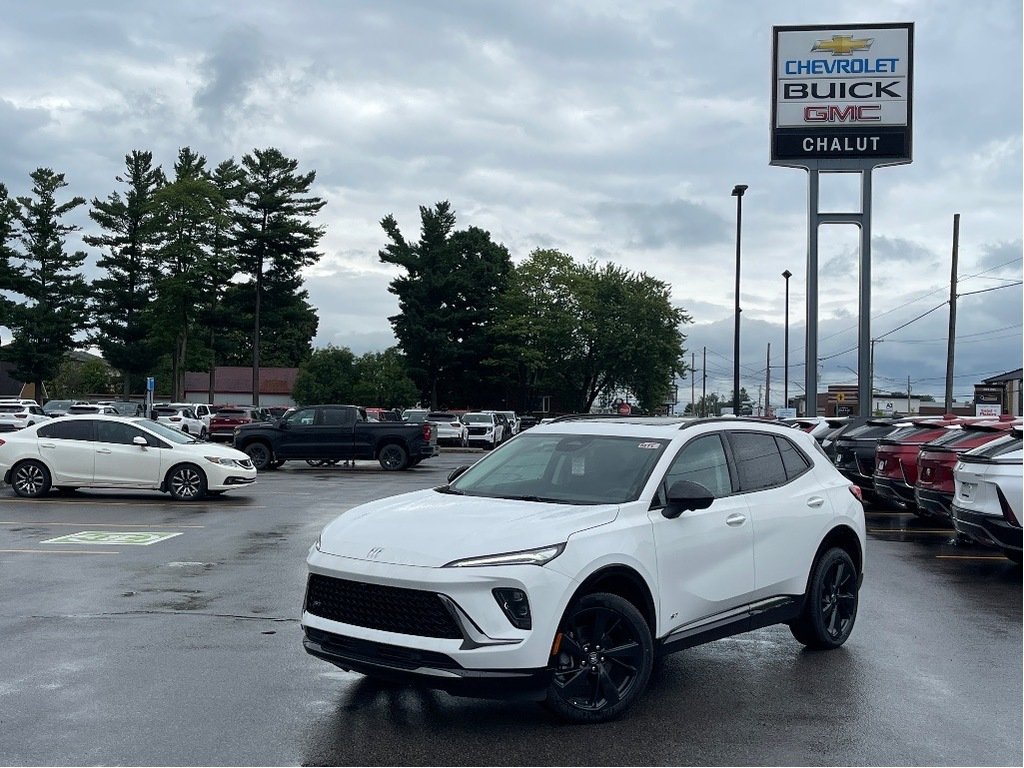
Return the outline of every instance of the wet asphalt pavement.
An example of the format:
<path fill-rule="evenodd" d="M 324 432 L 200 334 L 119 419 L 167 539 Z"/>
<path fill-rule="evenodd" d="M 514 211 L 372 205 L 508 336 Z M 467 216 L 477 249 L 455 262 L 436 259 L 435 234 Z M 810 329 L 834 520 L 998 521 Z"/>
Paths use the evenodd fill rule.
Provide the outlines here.
<path fill-rule="evenodd" d="M 1022 765 L 1022 571 L 997 553 L 954 545 L 952 530 L 895 510 L 870 509 L 868 563 L 856 627 L 846 646 L 833 652 L 804 652 L 785 627 L 772 627 L 669 656 L 639 703 L 619 722 L 583 728 L 556 723 L 537 704 L 471 700 L 375 683 L 306 655 L 298 621 L 305 582 L 304 556 L 323 524 L 362 501 L 442 483 L 449 469 L 479 456 L 451 451 L 406 473 L 384 473 L 376 464 L 314 469 L 297 462 L 261 476 L 255 487 L 197 504 L 175 504 L 164 495 L 86 492 L 28 502 L 0 488 L 0 765 Z M 79 531 L 180 533 L 149 545 L 43 543 Z"/>

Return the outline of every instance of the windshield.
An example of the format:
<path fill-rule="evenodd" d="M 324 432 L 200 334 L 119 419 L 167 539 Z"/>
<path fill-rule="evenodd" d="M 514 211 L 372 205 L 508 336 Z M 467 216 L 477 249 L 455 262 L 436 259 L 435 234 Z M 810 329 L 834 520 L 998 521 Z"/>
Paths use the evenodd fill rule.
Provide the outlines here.
<path fill-rule="evenodd" d="M 405 411 L 403 414 L 403 420 L 418 423 L 425 421 L 427 417 L 427 411 Z"/>
<path fill-rule="evenodd" d="M 494 422 L 492 416 L 485 414 L 468 414 L 463 417 L 463 421 L 468 424 L 490 424 Z"/>
<path fill-rule="evenodd" d="M 199 442 L 188 435 L 177 430 L 155 421 L 142 418 L 130 420 L 166 440 L 173 443 L 180 444 L 189 444 Z"/>
<path fill-rule="evenodd" d="M 24 411 L 28 406 L 2 404 L 0 407 L 0 413 L 18 413 Z"/>
<path fill-rule="evenodd" d="M 592 504 L 616 504 L 636 500 L 668 441 L 628 437 L 553 434 L 539 435 L 526 434 L 517 438 L 499 451 L 479 461 L 449 486 L 448 491 L 466 495 L 583 505 Z"/>
<path fill-rule="evenodd" d="M 44 407 L 44 412 L 48 409 L 52 410 L 57 409 L 65 409 L 71 405 L 72 401 L 70 400 L 53 400 L 47 402 Z"/>

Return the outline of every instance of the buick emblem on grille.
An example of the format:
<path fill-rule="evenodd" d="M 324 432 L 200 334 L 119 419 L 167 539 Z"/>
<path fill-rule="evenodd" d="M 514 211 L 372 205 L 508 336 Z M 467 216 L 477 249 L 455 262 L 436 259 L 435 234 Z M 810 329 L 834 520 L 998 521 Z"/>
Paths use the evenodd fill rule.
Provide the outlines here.
<path fill-rule="evenodd" d="M 367 552 L 366 559 L 377 559 L 383 551 L 383 547 L 374 547 Z"/>

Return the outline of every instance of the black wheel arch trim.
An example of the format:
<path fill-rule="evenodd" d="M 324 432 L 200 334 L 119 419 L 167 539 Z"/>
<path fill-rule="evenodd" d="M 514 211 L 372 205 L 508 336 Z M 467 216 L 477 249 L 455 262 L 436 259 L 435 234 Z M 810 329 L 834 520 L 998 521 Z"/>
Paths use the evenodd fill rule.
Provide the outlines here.
<path fill-rule="evenodd" d="M 633 567 L 623 564 L 613 564 L 601 567 L 584 578 L 569 600 L 567 606 L 571 606 L 579 599 L 587 594 L 598 592 L 614 594 L 632 603 L 646 620 L 652 636 L 657 634 L 657 608 L 651 587 L 643 576 Z"/>

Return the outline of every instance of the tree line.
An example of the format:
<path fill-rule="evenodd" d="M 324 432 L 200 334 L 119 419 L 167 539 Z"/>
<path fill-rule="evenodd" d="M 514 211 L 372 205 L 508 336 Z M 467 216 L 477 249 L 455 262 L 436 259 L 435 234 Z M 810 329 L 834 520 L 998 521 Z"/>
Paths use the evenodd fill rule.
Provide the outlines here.
<path fill-rule="evenodd" d="M 324 228 L 315 221 L 326 201 L 310 193 L 316 172 L 299 172 L 297 161 L 270 147 L 211 166 L 203 156 L 185 146 L 168 174 L 141 149 L 128 153 L 114 192 L 89 202 L 88 215 L 97 227 L 82 240 L 98 251 L 98 277 L 88 283 L 82 273 L 86 252 L 68 250 L 67 238 L 79 228 L 66 220 L 86 199 L 67 195 L 64 175 L 43 167 L 31 173 L 32 194 L 12 198 L 0 183 L 0 324 L 12 329 L 14 340 L 0 350 L 0 358 L 14 364 L 14 375 L 42 390 L 42 383 L 68 380 L 60 366 L 67 352 L 81 345 L 82 333 L 119 375 L 124 397 L 141 390 L 148 374 L 170 382 L 174 399 L 183 398 L 185 370 L 211 371 L 218 365 L 252 366 L 255 398 L 258 366 L 300 367 L 295 394 L 297 402 L 340 401 L 394 407 L 420 402 L 434 408 L 491 407 L 585 411 L 626 391 L 642 409 L 653 410 L 667 402 L 675 377 L 685 371 L 682 327 L 690 316 L 671 304 L 669 284 L 612 264 L 580 263 L 558 250 L 537 249 L 515 266 L 507 249 L 479 227 L 457 228 L 456 216 L 447 200 L 420 209 L 420 238 L 408 240 L 391 214 L 380 221 L 386 240 L 378 259 L 400 270 L 388 288 L 398 299 L 399 313 L 389 318 L 399 347 L 356 358 L 348 348 L 311 349 L 319 321 L 303 284 L 301 270 L 317 262 Z"/>
<path fill-rule="evenodd" d="M 67 249 L 67 237 L 80 229 L 66 220 L 86 199 L 67 195 L 65 175 L 44 167 L 31 172 L 31 195 L 12 197 L 0 182 L 0 324 L 11 328 L 14 341 L 0 349 L 0 358 L 13 364 L 15 377 L 34 384 L 38 398 L 44 381 L 53 381 L 67 352 L 81 345 L 82 334 L 121 375 L 124 396 L 142 389 L 145 376 L 165 370 L 176 400 L 183 396 L 185 370 L 211 370 L 217 365 L 253 365 L 254 375 L 258 366 L 297 366 L 309 357 L 319 320 L 303 285 L 301 269 L 319 261 L 318 244 L 325 231 L 315 220 L 326 201 L 310 193 L 316 172 L 299 172 L 298 162 L 274 148 L 256 149 L 237 162 L 232 158 L 211 166 L 205 157 L 185 146 L 179 152 L 170 174 L 154 163 L 151 151 L 135 150 L 125 156 L 124 171 L 114 178 L 119 187 L 104 198 L 92 198 L 87 212 L 98 232 L 82 239 L 100 252 L 96 263 L 100 276 L 88 283 L 81 270 L 88 254 Z"/>

